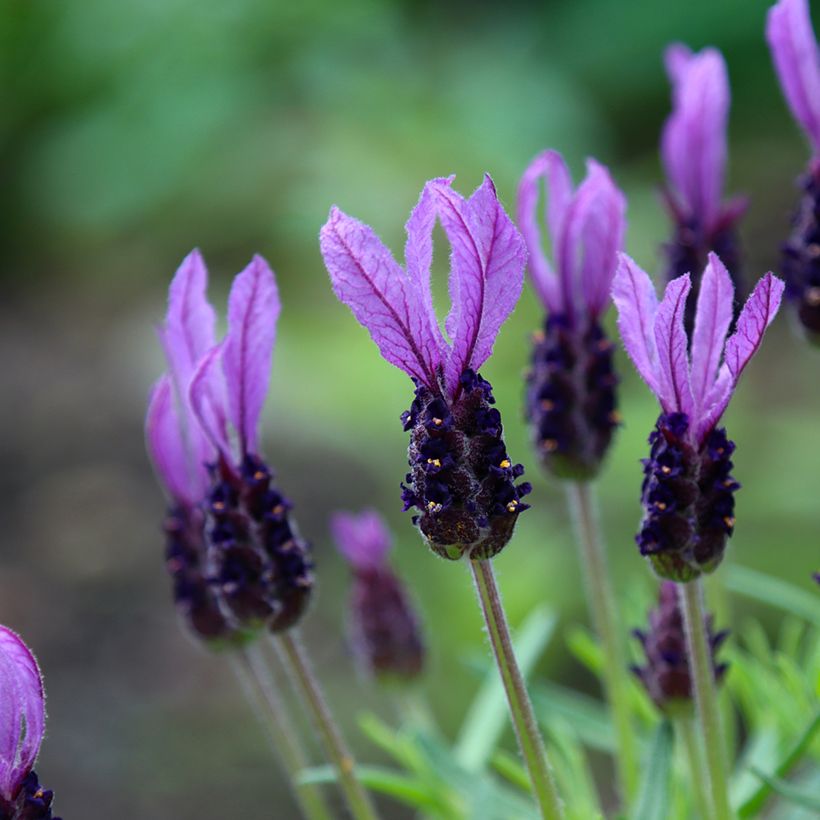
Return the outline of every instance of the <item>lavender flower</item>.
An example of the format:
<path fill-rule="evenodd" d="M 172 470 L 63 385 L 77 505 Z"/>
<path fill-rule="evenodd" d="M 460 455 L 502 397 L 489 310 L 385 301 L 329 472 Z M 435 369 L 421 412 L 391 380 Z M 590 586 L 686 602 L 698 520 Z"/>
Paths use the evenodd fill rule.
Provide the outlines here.
<path fill-rule="evenodd" d="M 759 348 L 766 328 L 778 311 L 784 284 L 769 272 L 758 283 L 739 315 L 735 332 L 726 338 L 732 320 L 734 290 L 729 273 L 716 254 L 710 254 L 702 277 L 689 353 L 683 316 L 691 285 L 688 274 L 671 281 L 659 305 L 650 277 L 623 253 L 613 284 L 613 297 L 619 313 L 619 328 L 626 349 L 638 371 L 660 402 L 662 410 L 650 439 L 650 457 L 644 461 L 642 496 L 644 516 L 636 541 L 659 575 L 682 583 L 715 569 L 722 559 L 727 539 L 734 531 L 734 493 L 740 486 L 731 475 L 733 444 L 717 424 L 728 405 L 742 371 Z"/>
<path fill-rule="evenodd" d="M 265 397 L 280 305 L 275 279 L 266 262 L 258 256 L 236 277 L 229 297 L 227 334 L 221 343 L 214 343 L 215 314 L 206 297 L 207 271 L 197 250 L 183 261 L 171 284 L 166 322 L 159 332 L 169 370 L 154 387 L 146 420 L 147 445 L 158 474 L 172 501 L 166 521 L 168 567 L 173 579 L 175 603 L 192 631 L 204 640 L 215 644 L 242 641 L 264 624 L 274 632 L 294 624 L 306 606 L 312 584 L 312 565 L 308 548 L 290 520 L 290 504 L 272 484 L 272 473 L 258 453 L 258 423 Z"/>
<path fill-rule="evenodd" d="M 787 286 L 786 294 L 795 306 L 798 318 L 810 341 L 820 345 L 820 55 L 812 28 L 807 0 L 782 0 L 769 10 L 766 33 L 782 88 L 793 114 L 809 140 L 812 153 L 807 169 L 800 181 L 803 194 L 794 217 L 792 233 L 783 248 L 783 271 Z"/>
<path fill-rule="evenodd" d="M 0 625 L 0 820 L 61 820 L 51 814 L 52 791 L 43 789 L 33 768 L 45 732 L 45 698 L 42 678 L 36 659 L 19 636 L 6 627 Z"/>
<path fill-rule="evenodd" d="M 649 696 L 662 712 L 670 716 L 691 712 L 693 703 L 693 691 L 683 615 L 680 607 L 677 585 L 669 580 L 660 585 L 657 608 L 648 612 L 649 631 L 635 629 L 633 634 L 641 643 L 646 656 L 646 666 L 632 666 L 633 671 L 644 686 Z M 716 653 L 729 634 L 727 629 L 716 633 L 713 629 L 713 617 L 708 615 L 705 623 L 715 680 L 720 683 L 728 667 L 726 663 L 716 663 Z"/>
<path fill-rule="evenodd" d="M 466 200 L 451 188 L 452 178 L 428 181 L 406 225 L 405 268 L 400 267 L 371 228 L 333 207 L 320 236 L 321 248 L 335 293 L 369 331 L 384 358 L 407 373 L 416 385 L 415 400 L 402 418 L 404 429 L 410 432 L 409 471 L 403 491 L 405 510 L 415 506 L 421 513 L 413 518 L 432 550 L 453 560 L 466 553 L 475 560 L 492 557 L 509 542 L 518 514 L 528 506 L 520 500 L 532 488 L 526 483 L 514 485 L 524 467 L 509 460 L 490 384 L 476 372 L 490 355 L 496 336 L 520 296 L 526 259 L 525 244 L 499 202 L 490 177 Z M 451 343 L 445 341 L 433 310 L 430 280 L 433 226 L 438 217 L 452 246 L 450 284 L 452 307 L 445 324 Z"/>
<path fill-rule="evenodd" d="M 423 671 L 424 650 L 418 618 L 402 584 L 391 568 L 387 559 L 391 546 L 391 537 L 382 518 L 374 510 L 366 510 L 357 515 L 340 512 L 332 517 L 332 531 L 339 550 L 349 563 L 353 573 L 354 583 L 350 599 L 349 627 L 352 647 L 359 666 L 366 674 L 382 679 L 413 680 Z"/>
<path fill-rule="evenodd" d="M 669 279 L 703 270 L 708 252 L 716 252 L 725 263 L 734 281 L 738 283 L 740 268 L 739 250 L 735 227 L 746 206 L 745 199 L 735 199 L 724 205 L 722 198 L 726 157 L 726 132 L 730 96 L 725 62 L 718 49 L 708 48 L 695 54 L 682 44 L 674 44 L 665 51 L 665 64 L 673 89 L 673 110 L 664 127 L 661 144 L 661 155 L 668 182 L 665 192 L 665 200 L 675 226 L 674 238 L 666 247 Z M 685 327 L 690 334 L 694 323 L 694 299 L 685 313 Z M 693 293 L 698 294 L 699 280 L 694 278 Z"/>
<path fill-rule="evenodd" d="M 586 178 L 573 192 L 571 176 L 559 152 L 547 151 L 534 158 L 521 180 L 518 195 L 518 220 L 529 251 L 529 269 L 533 285 L 548 314 L 542 331 L 535 335 L 531 369 L 527 376 L 526 412 L 536 448 L 544 467 L 560 477 L 588 479 L 597 474 L 618 423 L 615 388 L 617 380 L 613 367 L 613 346 L 599 322 L 610 301 L 610 289 L 625 229 L 625 199 L 605 167 L 589 159 Z M 543 251 L 537 215 L 540 182 L 543 177 L 548 189 L 547 227 L 554 251 L 554 270 Z"/>

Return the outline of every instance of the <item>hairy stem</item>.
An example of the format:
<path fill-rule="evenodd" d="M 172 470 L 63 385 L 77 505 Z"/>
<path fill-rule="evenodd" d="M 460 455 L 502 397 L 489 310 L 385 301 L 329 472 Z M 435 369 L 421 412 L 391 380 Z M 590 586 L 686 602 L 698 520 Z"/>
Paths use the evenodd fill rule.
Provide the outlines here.
<path fill-rule="evenodd" d="M 703 738 L 707 773 L 711 789 L 715 820 L 730 820 L 734 817 L 729 803 L 724 746 L 719 713 L 711 650 L 708 643 L 701 578 L 678 586 L 681 604 L 684 614 L 690 671 L 700 726 Z"/>
<path fill-rule="evenodd" d="M 309 820 L 330 820 L 334 817 L 317 785 L 298 783 L 298 774 L 310 765 L 309 760 L 298 733 L 292 723 L 286 708 L 280 699 L 267 664 L 257 646 L 250 645 L 231 655 L 235 671 L 254 712 L 267 730 L 274 749 L 287 776 L 295 799 L 303 816 Z"/>
<path fill-rule="evenodd" d="M 470 561 L 471 569 L 494 655 L 506 693 L 516 737 L 532 783 L 534 794 L 543 817 L 552 820 L 563 818 L 563 807 L 556 788 L 542 738 L 534 714 L 531 702 L 515 656 L 508 626 L 490 560 Z"/>
<path fill-rule="evenodd" d="M 698 816 L 708 820 L 713 814 L 710 797 L 708 790 L 709 779 L 703 767 L 703 756 L 700 745 L 700 738 L 693 719 L 690 715 L 677 717 L 674 721 L 675 730 L 679 740 L 683 744 L 688 763 L 690 788 L 694 791 L 695 802 Z"/>
<path fill-rule="evenodd" d="M 352 816 L 357 820 L 375 820 L 378 816 L 369 795 L 357 777 L 355 761 L 333 717 L 319 684 L 314 674 L 308 657 L 294 629 L 274 636 L 274 645 L 291 678 L 294 687 L 302 698 L 311 715 L 329 760 L 336 769 L 339 784 L 343 792 Z"/>
<path fill-rule="evenodd" d="M 626 655 L 620 622 L 610 579 L 603 542 L 598 525 L 595 506 L 594 489 L 589 482 L 567 482 L 567 494 L 575 525 L 577 539 L 580 546 L 582 571 L 585 582 L 587 602 L 595 631 L 600 641 L 604 656 L 603 678 L 606 695 L 610 705 L 619 750 L 615 757 L 623 800 L 628 803 L 634 798 L 638 785 L 638 754 L 629 698 L 629 682 Z"/>

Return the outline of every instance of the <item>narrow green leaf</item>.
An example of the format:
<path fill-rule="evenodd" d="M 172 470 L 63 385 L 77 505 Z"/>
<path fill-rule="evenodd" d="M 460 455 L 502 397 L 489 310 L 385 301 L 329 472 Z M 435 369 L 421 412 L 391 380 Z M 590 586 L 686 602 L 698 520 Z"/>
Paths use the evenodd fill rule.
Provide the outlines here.
<path fill-rule="evenodd" d="M 548 727 L 556 717 L 561 717 L 571 724 L 580 739 L 587 745 L 598 750 L 608 752 L 614 751 L 616 746 L 614 730 L 605 705 L 600 701 L 589 696 L 550 682 L 536 684 L 531 689 L 533 703 L 540 722 Z"/>
<path fill-rule="evenodd" d="M 503 750 L 497 750 L 493 756 L 492 761 L 493 767 L 508 781 L 519 788 L 526 791 L 531 791 L 531 782 L 528 774 L 526 770 L 519 760 L 510 753 Z"/>
<path fill-rule="evenodd" d="M 639 792 L 636 808 L 632 820 L 666 820 L 670 800 L 669 785 L 674 735 L 671 723 L 665 719 L 659 724 L 650 744 L 647 756 L 643 778 Z"/>
<path fill-rule="evenodd" d="M 395 760 L 407 769 L 421 775 L 425 770 L 425 764 L 421 753 L 411 737 L 395 730 L 373 713 L 367 712 L 359 716 L 358 722 L 363 733 L 376 745 L 385 751 Z"/>
<path fill-rule="evenodd" d="M 809 622 L 820 625 L 820 595 L 810 592 L 783 580 L 739 565 L 729 565 L 723 573 L 724 582 L 730 590 L 791 613 Z"/>
<path fill-rule="evenodd" d="M 811 791 L 805 790 L 795 786 L 777 777 L 770 776 L 759 770 L 753 768 L 753 773 L 765 783 L 773 791 L 788 801 L 792 803 L 816 812 L 820 813 L 820 796 L 815 788 Z"/>
<path fill-rule="evenodd" d="M 477 771 L 486 766 L 508 721 L 508 709 L 505 692 L 497 670 L 494 665 L 487 674 L 467 713 L 454 749 L 456 759 L 466 770 Z M 537 607 L 529 615 L 515 636 L 514 646 L 521 672 L 525 680 L 552 637 L 557 619 L 544 607 Z"/>
<path fill-rule="evenodd" d="M 566 637 L 567 646 L 573 655 L 588 669 L 599 678 L 603 671 L 605 662 L 603 652 L 592 632 L 584 627 L 577 625 L 567 630 Z"/>

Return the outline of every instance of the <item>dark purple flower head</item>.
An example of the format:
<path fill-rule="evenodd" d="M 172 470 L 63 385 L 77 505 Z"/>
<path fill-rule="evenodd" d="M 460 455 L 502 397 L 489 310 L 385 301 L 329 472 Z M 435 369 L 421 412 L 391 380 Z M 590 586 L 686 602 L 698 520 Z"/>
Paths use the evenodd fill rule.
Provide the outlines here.
<path fill-rule="evenodd" d="M 615 391 L 617 380 L 612 364 L 613 347 L 599 322 L 610 301 L 610 289 L 624 237 L 626 200 L 603 165 L 588 159 L 586 179 L 574 190 L 566 164 L 558 152 L 547 151 L 534 158 L 520 182 L 518 198 L 518 219 L 529 250 L 529 270 L 533 284 L 548 313 L 543 331 L 535 335 L 531 369 L 527 376 L 526 409 L 538 455 L 546 468 L 560 477 L 591 478 L 597 473 L 618 422 Z M 538 216 L 539 191 L 542 178 L 547 188 L 546 224 L 554 253 L 554 268 L 544 254 Z"/>
<path fill-rule="evenodd" d="M 644 686 L 649 696 L 662 712 L 672 717 L 682 713 L 690 713 L 693 708 L 693 693 L 683 615 L 680 607 L 677 586 L 673 581 L 662 582 L 659 591 L 658 606 L 648 613 L 649 630 L 635 630 L 633 634 L 641 643 L 646 656 L 645 666 L 634 666 L 633 671 Z M 723 679 L 728 665 L 716 663 L 715 654 L 728 635 L 726 630 L 714 633 L 712 625 L 712 615 L 706 618 L 706 627 L 715 679 L 719 682 Z"/>
<path fill-rule="evenodd" d="M 795 307 L 798 319 L 811 342 L 820 346 L 820 52 L 813 32 L 807 0 L 781 0 L 769 10 L 766 33 L 782 88 L 794 116 L 809 139 L 813 153 L 807 169 L 800 181 L 803 194 L 793 219 L 792 233 L 783 247 L 783 272 L 787 285 L 787 296 Z"/>
<path fill-rule="evenodd" d="M 33 768 L 45 732 L 45 698 L 42 678 L 36 659 L 20 637 L 7 627 L 0 626 L 0 820 L 60 820 L 51 815 L 52 792 L 41 788 Z"/>
<path fill-rule="evenodd" d="M 699 283 L 696 273 L 703 269 L 708 252 L 715 252 L 722 258 L 734 280 L 738 280 L 740 264 L 735 225 L 747 206 L 744 199 L 736 199 L 724 204 L 722 200 L 727 151 L 726 131 L 730 98 L 726 65 L 720 52 L 710 47 L 694 54 L 683 44 L 673 44 L 665 52 L 666 67 L 673 89 L 673 110 L 664 127 L 661 143 L 661 155 L 667 178 L 666 201 L 675 224 L 675 236 L 667 246 L 669 280 L 689 272 L 694 277 L 693 290 L 697 294 Z M 691 331 L 694 318 L 692 305 L 685 318 L 687 330 Z"/>
<path fill-rule="evenodd" d="M 391 537 L 382 518 L 372 509 L 357 514 L 338 512 L 332 518 L 332 532 L 339 550 L 350 564 L 354 580 L 350 598 L 349 625 L 351 644 L 359 666 L 365 674 L 382 679 L 410 681 L 423 671 L 425 653 L 418 617 L 404 587 L 389 565 L 388 554 L 391 547 Z"/>
<path fill-rule="evenodd" d="M 416 400 L 403 418 L 405 430 L 411 431 L 409 487 L 404 490 L 405 509 L 415 505 L 421 512 L 416 521 L 431 547 L 441 555 L 456 559 L 466 552 L 475 558 L 489 557 L 507 544 L 518 514 L 527 506 L 519 501 L 529 487 L 512 483 L 524 470 L 507 459 L 499 413 L 494 408 L 490 385 L 476 373 L 489 356 L 499 329 L 513 309 L 521 293 L 526 254 L 524 242 L 500 204 L 489 175 L 469 199 L 462 198 L 451 186 L 452 178 L 428 181 L 406 225 L 405 268 L 400 266 L 372 229 L 333 207 L 320 235 L 321 248 L 335 293 L 369 331 L 385 359 L 410 375 L 416 386 Z M 449 283 L 452 306 L 444 324 L 450 341 L 445 340 L 433 311 L 431 291 L 432 231 L 438 218 L 452 247 Z"/>
<path fill-rule="evenodd" d="M 209 642 L 242 641 L 250 630 L 263 624 L 274 630 L 289 626 L 305 608 L 313 580 L 308 547 L 299 537 L 289 517 L 290 504 L 272 485 L 272 473 L 258 453 L 258 425 L 267 389 L 280 304 L 274 274 L 259 255 L 236 277 L 229 298 L 227 335 L 217 344 L 214 335 L 215 314 L 206 297 L 207 273 L 199 252 L 195 251 L 180 266 L 170 287 L 168 312 L 160 334 L 169 369 L 154 388 L 146 422 L 147 445 L 160 478 L 172 498 L 166 525 L 168 565 L 178 606 L 193 632 Z"/>
<path fill-rule="evenodd" d="M 688 275 L 670 282 L 659 304 L 651 280 L 629 257 L 623 254 L 613 285 L 613 297 L 619 313 L 619 328 L 627 353 L 661 405 L 662 413 L 650 438 L 651 456 L 644 463 L 645 478 L 643 488 L 644 521 L 637 540 L 643 554 L 648 556 L 659 575 L 683 582 L 714 569 L 722 558 L 727 536 L 733 532 L 733 493 L 739 486 L 730 475 L 733 446 L 723 430 L 715 428 L 726 409 L 743 370 L 759 347 L 766 329 L 778 310 L 784 285 L 769 272 L 759 282 L 739 315 L 735 332 L 726 339 L 732 319 L 734 291 L 729 274 L 717 256 L 711 253 L 701 280 L 691 344 L 687 338 L 683 317 L 690 284 Z"/>

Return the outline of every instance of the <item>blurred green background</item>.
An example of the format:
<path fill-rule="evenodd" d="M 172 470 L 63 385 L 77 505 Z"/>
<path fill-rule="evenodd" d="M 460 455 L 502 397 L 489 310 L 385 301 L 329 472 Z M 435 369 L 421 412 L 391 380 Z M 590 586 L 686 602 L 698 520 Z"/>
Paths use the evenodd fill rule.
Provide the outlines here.
<path fill-rule="evenodd" d="M 478 682 L 469 662 L 485 650 L 466 567 L 437 560 L 423 548 L 398 500 L 407 442 L 397 418 L 412 398 L 407 377 L 383 363 L 366 334 L 332 295 L 318 250 L 317 233 L 332 203 L 370 223 L 400 255 L 404 221 L 426 178 L 453 173 L 465 194 L 489 171 L 511 209 L 519 176 L 534 153 L 549 146 L 564 152 L 578 176 L 587 154 L 607 163 L 629 198 L 628 250 L 649 270 L 660 270 L 658 251 L 670 228 L 659 204 L 658 133 L 670 104 L 661 51 L 670 41 L 719 46 L 727 57 L 733 92 L 728 190 L 752 197 L 742 233 L 750 275 L 774 268 L 796 194 L 793 181 L 809 154 L 780 97 L 762 32 L 767 3 L 757 0 L 513 2 L 304 2 L 145 0 L 140 2 L 0 0 L 0 187 L 0 357 L 4 370 L 0 395 L 0 620 L 21 632 L 42 661 L 49 698 L 49 731 L 38 768 L 66 818 L 97 820 L 292 817 L 294 809 L 226 663 L 201 651 L 178 629 L 162 561 L 162 500 L 143 451 L 142 422 L 147 391 L 163 366 L 152 328 L 162 319 L 167 281 L 191 247 L 200 246 L 211 268 L 213 301 L 222 306 L 231 278 L 258 250 L 277 271 L 284 304 L 264 432 L 265 450 L 296 505 L 301 530 L 314 541 L 320 576 L 317 603 L 303 627 L 320 673 L 362 759 L 379 757 L 357 732 L 354 715 L 365 703 L 390 718 L 392 702 L 356 679 L 339 625 L 348 577 L 327 536 L 328 513 L 337 508 L 378 507 L 397 533 L 395 560 L 423 609 L 432 655 L 425 689 L 444 728 L 454 731 Z M 738 521 L 728 560 L 787 577 L 807 589 L 818 561 L 819 354 L 807 349 L 782 316 L 747 376 L 725 421 L 737 443 Z M 522 420 L 522 374 L 541 311 L 528 288 L 485 369 L 504 415 L 510 454 L 529 466 L 533 504 L 497 565 L 511 620 L 517 624 L 537 602 L 549 601 L 566 625 L 587 618 L 562 489 L 538 475 Z M 654 583 L 632 540 L 639 515 L 640 464 L 657 407 L 621 354 L 623 425 L 601 483 L 602 512 L 620 597 L 631 619 L 638 619 Z M 556 639 L 537 673 L 586 690 L 595 686 Z M 446 273 L 446 247 L 439 242 L 436 272 Z M 734 624 L 753 611 L 734 599 Z"/>

